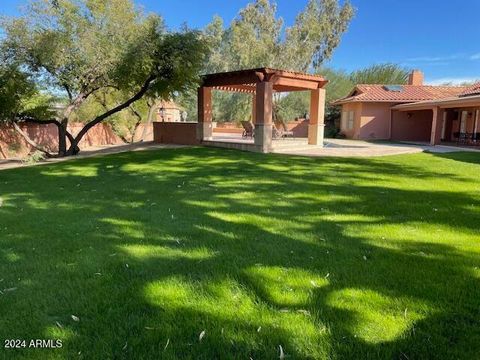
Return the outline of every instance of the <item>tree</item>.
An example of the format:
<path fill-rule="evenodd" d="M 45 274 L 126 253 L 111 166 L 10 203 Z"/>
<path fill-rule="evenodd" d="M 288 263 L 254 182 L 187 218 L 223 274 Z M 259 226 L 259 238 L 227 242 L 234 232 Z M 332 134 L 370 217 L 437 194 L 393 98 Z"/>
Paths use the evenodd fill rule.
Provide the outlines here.
<path fill-rule="evenodd" d="M 309 0 L 307 6 L 297 17 L 294 24 L 290 27 L 285 27 L 283 19 L 278 17 L 276 13 L 276 5 L 268 0 L 255 0 L 240 11 L 229 27 L 225 28 L 223 20 L 217 16 L 203 31 L 211 50 L 211 54 L 204 69 L 204 73 L 210 73 L 243 69 L 261 67 L 271 67 L 303 72 L 311 71 L 319 68 L 324 61 L 330 58 L 334 50 L 338 45 L 354 14 L 354 9 L 347 0 L 341 6 L 338 0 Z M 249 107 L 250 99 L 246 94 L 214 94 L 214 113 L 216 118 L 224 120 L 240 120 L 247 119 L 252 115 Z M 184 96 L 181 100 L 182 105 L 194 103 L 188 97 L 192 98 L 196 95 L 192 93 Z"/>
<path fill-rule="evenodd" d="M 395 64 L 388 63 L 384 64 L 378 64 L 359 70 L 352 72 L 350 76 L 350 80 L 355 84 L 396 84 L 401 85 L 407 83 L 410 71 Z"/>
<path fill-rule="evenodd" d="M 78 143 L 93 126 L 128 108 L 145 96 L 158 96 L 167 99 L 175 94 L 195 87 L 207 50 L 198 32 L 185 29 L 177 33 L 167 33 L 160 17 L 155 15 L 146 16 L 134 6 L 131 0 L 34 0 L 24 15 L 2 22 L 7 37 L 1 43 L 6 53 L 31 71 L 37 83 L 45 83 L 51 92 L 65 94 L 66 104 L 58 122 L 59 134 L 59 156 L 74 155 L 79 152 Z M 110 109 L 103 109 L 89 119 L 79 133 L 74 136 L 68 132 L 67 126 L 76 112 L 93 96 L 108 91 L 116 92 L 119 102 Z M 67 148 L 67 138 L 70 144 Z"/>

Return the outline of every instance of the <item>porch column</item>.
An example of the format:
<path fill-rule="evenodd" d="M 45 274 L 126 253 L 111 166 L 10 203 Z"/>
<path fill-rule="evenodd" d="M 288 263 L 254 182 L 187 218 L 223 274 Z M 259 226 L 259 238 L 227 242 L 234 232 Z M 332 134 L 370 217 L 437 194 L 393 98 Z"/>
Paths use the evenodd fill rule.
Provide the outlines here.
<path fill-rule="evenodd" d="M 311 91 L 310 112 L 310 120 L 308 130 L 308 144 L 313 145 L 317 145 L 323 147 L 324 135 L 324 131 L 325 123 L 324 125 L 325 109 L 325 89 L 317 89 Z"/>
<path fill-rule="evenodd" d="M 430 145 L 434 146 L 440 144 L 441 142 L 442 129 L 445 110 L 440 108 L 437 106 L 432 109 L 433 111 L 432 125 L 431 134 Z"/>
<path fill-rule="evenodd" d="M 252 123 L 255 124 L 256 122 L 256 94 L 253 94 L 252 97 Z"/>
<path fill-rule="evenodd" d="M 272 108 L 273 86 L 272 82 L 261 82 L 256 84 L 256 96 L 255 135 L 254 142 L 262 153 L 266 153 L 270 152 L 272 143 Z"/>
<path fill-rule="evenodd" d="M 197 140 L 201 141 L 204 140 L 212 140 L 212 101 L 211 88 L 201 86 L 198 90 L 198 115 L 197 136 Z"/>

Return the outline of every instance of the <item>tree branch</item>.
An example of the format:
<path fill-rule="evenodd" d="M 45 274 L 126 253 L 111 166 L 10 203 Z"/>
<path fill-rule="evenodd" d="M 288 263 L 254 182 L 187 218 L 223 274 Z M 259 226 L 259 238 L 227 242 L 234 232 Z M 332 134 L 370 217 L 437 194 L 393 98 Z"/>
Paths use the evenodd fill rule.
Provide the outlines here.
<path fill-rule="evenodd" d="M 73 96 L 69 86 L 67 84 L 63 84 L 63 86 L 67 93 L 70 101 L 71 103 L 73 99 Z"/>
<path fill-rule="evenodd" d="M 59 121 L 55 119 L 43 120 L 38 119 L 28 116 L 24 116 L 20 115 L 18 118 L 17 122 L 22 121 L 26 123 L 31 123 L 43 125 L 49 124 L 53 124 L 59 127 L 63 126 Z M 75 140 L 72 134 L 66 129 L 65 130 L 66 135 L 71 143 Z"/>
<path fill-rule="evenodd" d="M 131 131 L 131 139 L 130 143 L 134 143 L 135 139 L 135 136 L 137 129 L 140 125 L 142 121 L 142 118 L 140 114 L 136 110 L 133 106 L 133 104 L 129 106 L 129 108 L 133 114 L 137 117 L 137 120 L 135 124 L 134 123 L 133 131 Z"/>
<path fill-rule="evenodd" d="M 158 77 L 155 75 L 151 75 L 145 82 L 137 93 L 129 99 L 123 103 L 104 113 L 98 116 L 94 119 L 85 125 L 81 131 L 77 135 L 75 138 L 75 145 L 77 145 L 86 133 L 93 127 L 112 115 L 123 110 L 128 107 L 136 101 L 142 98 L 142 96 L 149 90 L 151 83 Z"/>
<path fill-rule="evenodd" d="M 27 143 L 37 150 L 43 153 L 48 157 L 53 157 L 53 155 L 51 153 L 44 149 L 39 146 L 36 142 L 31 139 L 27 133 L 22 130 L 16 122 L 12 122 L 14 129 L 24 138 Z"/>

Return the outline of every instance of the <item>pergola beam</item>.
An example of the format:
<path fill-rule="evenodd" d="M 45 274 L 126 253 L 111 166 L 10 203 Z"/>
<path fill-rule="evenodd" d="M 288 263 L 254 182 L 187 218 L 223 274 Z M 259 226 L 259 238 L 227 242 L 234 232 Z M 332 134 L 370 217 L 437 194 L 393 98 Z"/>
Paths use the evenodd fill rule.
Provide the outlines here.
<path fill-rule="evenodd" d="M 294 91 L 311 90 L 315 90 L 323 87 L 326 83 L 315 81 L 299 79 L 295 79 L 283 77 L 273 77 L 273 86 L 275 90 L 280 89 L 286 89 L 283 91 Z"/>
<path fill-rule="evenodd" d="M 203 85 L 207 87 L 228 86 L 236 85 L 255 84 L 262 81 L 261 76 L 255 72 L 235 72 L 231 73 L 223 73 L 208 75 L 204 76 Z"/>

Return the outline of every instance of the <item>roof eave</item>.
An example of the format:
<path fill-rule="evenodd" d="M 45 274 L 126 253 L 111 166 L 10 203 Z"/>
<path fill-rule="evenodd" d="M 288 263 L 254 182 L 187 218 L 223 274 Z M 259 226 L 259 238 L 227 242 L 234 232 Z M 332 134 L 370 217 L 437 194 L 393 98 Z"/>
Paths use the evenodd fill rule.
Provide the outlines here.
<path fill-rule="evenodd" d="M 430 109 L 434 107 L 441 107 L 457 106 L 461 107 L 470 105 L 471 106 L 480 106 L 480 95 L 474 95 L 476 96 L 464 97 L 457 97 L 447 98 L 435 100 L 423 101 L 406 104 L 400 104 L 391 108 L 397 110 L 415 110 Z"/>

